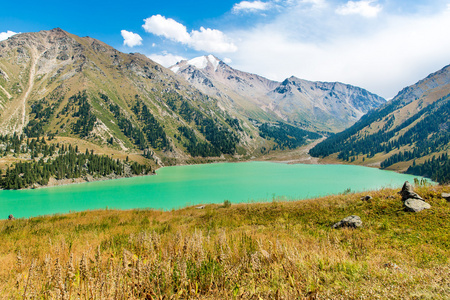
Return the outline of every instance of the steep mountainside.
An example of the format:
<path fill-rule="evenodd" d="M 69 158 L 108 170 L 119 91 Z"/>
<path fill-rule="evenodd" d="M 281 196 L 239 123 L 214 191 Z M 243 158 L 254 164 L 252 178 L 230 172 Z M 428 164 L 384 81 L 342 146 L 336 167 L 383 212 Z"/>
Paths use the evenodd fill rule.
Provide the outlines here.
<path fill-rule="evenodd" d="M 208 95 L 213 96 L 221 100 L 221 104 L 229 110 L 234 110 L 242 114 L 252 118 L 260 118 L 268 120 L 282 120 L 269 108 L 271 100 L 267 97 L 267 93 L 276 88 L 279 83 L 254 74 L 246 73 L 232 68 L 212 55 L 194 58 L 188 61 L 183 61 L 170 68 L 174 72 L 180 75 L 197 88 Z"/>
<path fill-rule="evenodd" d="M 340 83 L 312 82 L 292 77 L 280 82 L 272 81 L 257 75 L 243 72 L 232 68 L 212 55 L 209 55 L 178 63 L 170 69 L 180 75 L 206 94 L 216 97 L 229 109 L 236 110 L 249 117 L 262 116 L 272 119 L 283 120 L 309 130 L 338 132 L 350 126 L 371 109 L 385 103 L 384 99 L 357 87 Z"/>
<path fill-rule="evenodd" d="M 259 152 L 261 147 L 278 147 L 274 137 L 266 134 L 264 139 L 259 134 L 259 127 L 272 117 L 264 113 L 254 115 L 252 121 L 233 110 L 229 110 L 213 97 L 206 95 L 175 74 L 140 54 L 124 54 L 95 39 L 75 36 L 60 29 L 54 30 L 19 34 L 0 43 L 0 135 L 24 134 L 28 137 L 53 136 L 77 138 L 125 152 L 138 152 L 159 164 L 183 162 L 194 157 L 217 157 L 241 155 L 251 155 Z M 305 131 L 297 140 L 300 144 L 317 137 Z M 7 144 L 1 144 L 3 148 L 14 153 Z M 282 128 L 276 123 L 270 124 L 277 128 Z"/>
<path fill-rule="evenodd" d="M 450 150 L 450 66 L 447 66 L 415 84 L 404 89 L 391 101 L 379 108 L 370 112 L 353 126 L 343 132 L 329 138 L 310 150 L 311 155 L 325 157 L 336 153 L 338 158 L 343 160 L 381 166 L 383 168 L 405 170 L 410 166 L 423 163 L 430 164 L 427 160 L 436 157 L 442 158 L 441 165 L 445 165 L 448 159 L 446 155 Z M 433 177 L 437 180 L 443 177 L 433 174 L 438 171 L 436 167 L 433 172 L 418 172 L 426 176 Z M 408 172 L 413 172 L 412 167 Z"/>

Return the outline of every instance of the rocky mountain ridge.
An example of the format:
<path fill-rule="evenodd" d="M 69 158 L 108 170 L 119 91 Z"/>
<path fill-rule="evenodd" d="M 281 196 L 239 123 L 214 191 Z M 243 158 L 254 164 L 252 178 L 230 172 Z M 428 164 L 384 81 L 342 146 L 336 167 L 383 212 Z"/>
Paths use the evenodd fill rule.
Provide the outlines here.
<path fill-rule="evenodd" d="M 293 77 L 288 78 L 282 82 L 272 81 L 261 76 L 240 71 L 235 69 L 213 56 L 209 55 L 178 63 L 170 68 L 174 72 L 188 81 L 204 93 L 218 98 L 224 106 L 236 109 L 246 115 L 251 117 L 251 112 L 255 115 L 262 115 L 269 120 L 281 120 L 314 131 L 325 131 L 338 132 L 350 126 L 371 109 L 385 103 L 384 99 L 363 89 L 341 83 L 313 82 Z"/>

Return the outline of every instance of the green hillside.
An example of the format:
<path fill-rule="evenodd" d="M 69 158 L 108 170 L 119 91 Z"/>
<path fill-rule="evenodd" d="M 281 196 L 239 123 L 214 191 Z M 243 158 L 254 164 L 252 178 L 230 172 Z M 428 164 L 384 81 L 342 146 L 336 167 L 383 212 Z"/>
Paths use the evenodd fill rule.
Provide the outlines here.
<path fill-rule="evenodd" d="M 433 173 L 419 171 L 423 169 L 417 167 L 408 171 L 408 167 L 419 165 L 445 154 L 438 164 L 433 165 L 439 169 L 444 168 L 447 163 L 447 155 L 450 151 L 450 134 L 449 130 L 450 104 L 450 84 L 449 65 L 443 69 L 431 75 L 414 85 L 403 90 L 392 100 L 385 105 L 370 112 L 353 126 L 346 130 L 327 139 L 310 150 L 310 155 L 317 157 L 324 157 L 335 155 L 339 159 L 346 162 L 375 165 L 385 168 L 410 172 L 414 174 L 432 177 L 435 181 L 447 182 L 448 178 L 442 176 L 444 170 L 437 170 Z"/>
<path fill-rule="evenodd" d="M 143 55 L 122 53 L 99 41 L 88 37 L 78 37 L 57 28 L 50 31 L 18 34 L 0 43 L 0 133 L 5 141 L 15 134 L 19 139 L 45 137 L 49 140 L 56 139 L 71 143 L 74 147 L 84 141 L 91 143 L 90 148 L 96 147 L 95 153 L 108 155 L 119 150 L 122 160 L 126 157 L 152 168 L 159 166 L 216 160 L 238 160 L 261 154 L 261 149 L 275 149 L 283 147 L 287 137 L 282 141 L 269 133 L 260 134 L 260 127 L 231 108 L 224 109 L 217 99 L 203 94 L 171 71 L 155 63 Z M 41 152 L 34 157 L 30 148 L 24 144 L 16 149 L 3 142 L 0 147 L 3 151 L 0 160 L 0 166 L 5 170 L 17 161 L 47 159 Z M 287 132 L 278 132 L 276 136 L 289 135 L 289 145 L 301 146 L 321 136 L 304 131 L 301 135 L 292 136 Z M 256 120 L 259 125 L 270 126 L 265 119 Z M 281 123 L 281 129 L 290 127 Z"/>

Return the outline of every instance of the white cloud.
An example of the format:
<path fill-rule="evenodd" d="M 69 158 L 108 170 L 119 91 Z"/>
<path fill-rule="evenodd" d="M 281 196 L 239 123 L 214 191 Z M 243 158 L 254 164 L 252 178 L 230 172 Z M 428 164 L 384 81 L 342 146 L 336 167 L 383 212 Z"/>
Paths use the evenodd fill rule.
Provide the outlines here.
<path fill-rule="evenodd" d="M 239 3 L 238 3 L 233 6 L 233 11 L 234 13 L 245 12 L 249 12 L 262 11 L 266 10 L 270 8 L 270 3 L 266 2 L 258 1 L 251 1 L 253 2 L 247 1 L 243 1 Z"/>
<path fill-rule="evenodd" d="M 224 63 L 228 64 L 232 63 L 232 59 L 225 57 L 223 60 Z"/>
<path fill-rule="evenodd" d="M 230 34 L 238 43 L 239 51 L 228 56 L 233 60 L 233 67 L 249 72 L 259 74 L 275 80 L 282 80 L 292 75 L 309 80 L 344 82 L 365 88 L 386 98 L 392 97 L 403 88 L 450 64 L 450 11 L 443 10 L 434 14 L 413 14 L 401 16 L 385 12 L 382 18 L 375 19 L 367 26 L 367 21 L 336 16 L 333 6 L 329 6 L 325 11 L 312 13 L 293 9 L 281 15 L 271 23 L 261 24 L 251 29 Z"/>
<path fill-rule="evenodd" d="M 17 33 L 9 30 L 5 32 L 0 32 L 0 41 L 6 40 L 7 39 L 12 36 L 16 34 L 19 34 Z"/>
<path fill-rule="evenodd" d="M 375 0 L 363 0 L 361 1 L 348 1 L 346 4 L 341 6 L 336 9 L 336 13 L 340 14 L 341 15 L 351 15 L 353 14 L 360 15 L 364 17 L 371 18 L 375 17 L 380 13 L 382 9 L 381 5 L 377 4 L 373 6 L 371 4 L 377 1 Z"/>
<path fill-rule="evenodd" d="M 142 45 L 142 39 L 139 34 L 138 34 L 124 30 L 121 30 L 121 34 L 124 39 L 124 40 L 123 44 L 127 46 L 132 47 L 140 45 Z"/>
<path fill-rule="evenodd" d="M 181 56 L 175 55 L 168 53 L 164 53 L 162 54 L 152 54 L 148 56 L 149 58 L 165 67 L 169 67 L 174 65 L 178 62 L 186 59 Z"/>
<path fill-rule="evenodd" d="M 185 26 L 172 19 L 167 19 L 159 14 L 146 19 L 143 27 L 145 31 L 184 44 L 196 50 L 217 53 L 236 52 L 237 48 L 224 33 L 219 30 L 201 27 L 200 31 L 194 30 L 189 34 Z"/>
<path fill-rule="evenodd" d="M 236 52 L 237 48 L 234 44 L 228 41 L 228 39 L 224 33 L 218 30 L 200 27 L 200 31 L 193 30 L 191 34 L 191 39 L 188 44 L 195 49 L 200 51 L 204 51 L 216 53 L 221 53 Z"/>
<path fill-rule="evenodd" d="M 184 43 L 188 43 L 190 39 L 190 36 L 185 26 L 170 18 L 166 18 L 160 15 L 155 15 L 151 17 L 143 20 L 146 22 L 142 26 L 146 32 L 150 33 L 170 39 L 174 41 Z"/>

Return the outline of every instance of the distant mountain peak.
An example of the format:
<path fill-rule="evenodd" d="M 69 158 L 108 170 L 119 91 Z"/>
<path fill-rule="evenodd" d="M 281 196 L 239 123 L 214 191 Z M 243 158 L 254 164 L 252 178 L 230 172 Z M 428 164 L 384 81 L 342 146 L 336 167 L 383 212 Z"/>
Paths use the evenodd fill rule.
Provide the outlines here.
<path fill-rule="evenodd" d="M 214 70 L 214 72 L 216 72 L 220 64 L 223 63 L 222 61 L 213 55 L 209 54 L 211 55 L 207 55 L 198 57 L 188 60 L 184 60 L 169 68 L 175 73 L 177 73 L 180 69 L 180 67 L 185 66 L 192 66 L 200 70 L 204 70 L 209 69 Z"/>
<path fill-rule="evenodd" d="M 187 62 L 187 63 L 196 67 L 199 69 L 203 69 L 207 67 L 210 63 L 213 66 L 215 71 L 216 71 L 220 63 L 220 60 L 214 56 L 213 55 L 209 55 L 207 56 L 203 56 L 192 59 Z"/>

